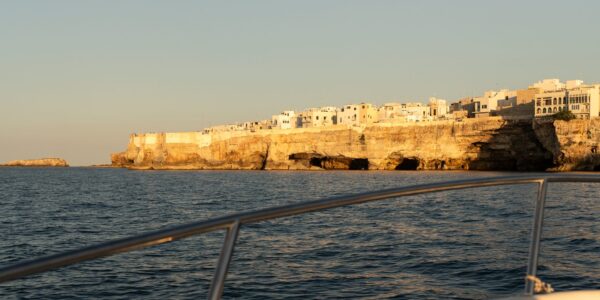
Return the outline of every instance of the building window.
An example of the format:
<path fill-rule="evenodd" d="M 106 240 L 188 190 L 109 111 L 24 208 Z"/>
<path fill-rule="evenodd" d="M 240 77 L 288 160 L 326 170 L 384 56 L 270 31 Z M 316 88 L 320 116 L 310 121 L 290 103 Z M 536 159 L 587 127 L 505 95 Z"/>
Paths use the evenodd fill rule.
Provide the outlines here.
<path fill-rule="evenodd" d="M 546 111 L 546 108 L 543 108 L 543 112 L 545 115 Z"/>
<path fill-rule="evenodd" d="M 537 113 L 540 114 L 541 112 L 541 108 L 537 108 Z"/>
<path fill-rule="evenodd" d="M 556 105 L 557 103 L 557 98 L 554 98 L 553 100 L 553 104 Z"/>
<path fill-rule="evenodd" d="M 553 109 L 554 114 L 555 113 L 557 112 L 557 108 L 555 106 Z"/>

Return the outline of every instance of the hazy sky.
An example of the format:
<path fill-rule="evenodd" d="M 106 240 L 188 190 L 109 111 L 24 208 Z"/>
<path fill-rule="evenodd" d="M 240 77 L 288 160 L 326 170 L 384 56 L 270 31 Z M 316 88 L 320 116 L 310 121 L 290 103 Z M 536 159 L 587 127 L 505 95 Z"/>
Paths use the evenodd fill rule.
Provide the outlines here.
<path fill-rule="evenodd" d="M 519 88 L 544 78 L 581 79 L 590 82 L 600 82 L 600 1 L 220 1 L 20 1 L 0 1 L 0 161 L 53 156 L 65 158 L 73 165 L 109 163 L 109 153 L 125 150 L 129 133 L 155 131 L 190 131 L 221 123 L 265 119 L 282 110 L 368 101 L 378 104 L 390 101 L 425 101 L 430 95 L 455 100 L 461 96 L 482 94 L 486 89 Z"/>

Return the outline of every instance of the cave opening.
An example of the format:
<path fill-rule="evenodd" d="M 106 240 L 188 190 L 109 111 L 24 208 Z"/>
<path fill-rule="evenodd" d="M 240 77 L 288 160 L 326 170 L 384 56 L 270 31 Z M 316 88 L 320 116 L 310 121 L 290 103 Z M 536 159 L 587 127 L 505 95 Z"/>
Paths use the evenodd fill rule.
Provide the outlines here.
<path fill-rule="evenodd" d="M 369 164 L 368 159 L 358 158 L 356 159 L 352 159 L 350 162 L 349 166 L 349 170 L 368 170 Z"/>
<path fill-rule="evenodd" d="M 316 157 L 311 157 L 309 162 L 310 164 L 310 166 L 322 167 L 322 158 Z"/>
<path fill-rule="evenodd" d="M 446 163 L 443 159 L 440 163 L 439 168 L 440 169 L 442 170 L 445 169 Z"/>
<path fill-rule="evenodd" d="M 267 157 L 265 156 L 262 158 L 260 170 L 264 170 L 266 169 L 267 161 Z"/>
<path fill-rule="evenodd" d="M 401 162 L 396 166 L 395 170 L 417 170 L 417 169 L 419 165 L 419 160 L 415 158 L 403 158 Z"/>

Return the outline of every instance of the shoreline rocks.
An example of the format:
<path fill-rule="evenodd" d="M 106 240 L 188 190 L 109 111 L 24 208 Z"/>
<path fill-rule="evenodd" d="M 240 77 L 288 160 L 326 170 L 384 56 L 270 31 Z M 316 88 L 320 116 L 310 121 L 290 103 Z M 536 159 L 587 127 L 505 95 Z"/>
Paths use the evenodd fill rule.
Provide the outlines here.
<path fill-rule="evenodd" d="M 42 159 L 37 159 L 17 160 L 9 161 L 3 164 L 0 164 L 0 166 L 7 167 L 69 167 L 69 166 L 66 160 L 59 158 L 40 158 Z"/>

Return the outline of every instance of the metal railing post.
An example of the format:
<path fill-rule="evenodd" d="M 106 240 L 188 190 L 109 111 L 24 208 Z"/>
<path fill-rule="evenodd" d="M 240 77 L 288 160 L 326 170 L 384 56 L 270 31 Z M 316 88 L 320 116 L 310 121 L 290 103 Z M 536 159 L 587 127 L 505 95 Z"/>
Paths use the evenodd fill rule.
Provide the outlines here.
<path fill-rule="evenodd" d="M 214 300 L 221 299 L 222 294 L 224 289 L 224 284 L 228 271 L 229 263 L 230 263 L 237 238 L 239 232 L 240 224 L 239 219 L 228 228 L 215 271 L 213 279 L 210 288 L 208 296 L 208 300 Z"/>
<path fill-rule="evenodd" d="M 233 214 L 206 220 L 189 223 L 97 244 L 82 248 L 24 261 L 17 262 L 7 266 L 0 266 L 0 283 L 7 282 L 30 275 L 40 273 L 81 262 L 174 241 L 197 235 L 224 229 L 227 231 L 209 293 L 209 299 L 219 299 L 223 293 L 223 287 L 239 231 L 240 225 L 254 223 L 356 204 L 415 195 L 472 188 L 522 184 L 538 184 L 538 191 L 531 237 L 527 275 L 535 276 L 537 272 L 538 258 L 540 250 L 545 201 L 548 183 L 564 182 L 600 183 L 600 175 L 576 176 L 555 175 L 549 176 L 527 176 L 503 177 L 467 179 L 438 183 L 423 184 L 405 187 L 399 187 L 351 195 L 341 196 L 289 204 Z M 534 286 L 529 279 L 526 284 L 525 292 L 532 295 Z"/>
<path fill-rule="evenodd" d="M 547 179 L 542 179 L 539 183 L 534 215 L 529 254 L 527 269 L 527 276 L 536 276 L 540 249 L 540 244 L 543 227 L 544 211 L 547 189 Z M 526 295 L 534 295 L 534 282 L 526 278 L 525 291 Z"/>

